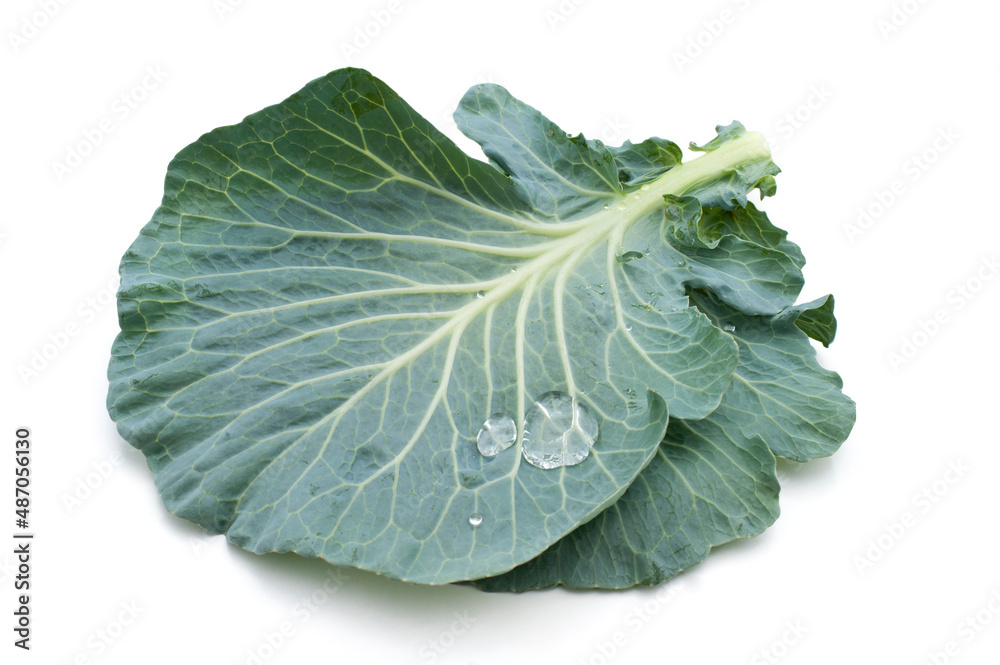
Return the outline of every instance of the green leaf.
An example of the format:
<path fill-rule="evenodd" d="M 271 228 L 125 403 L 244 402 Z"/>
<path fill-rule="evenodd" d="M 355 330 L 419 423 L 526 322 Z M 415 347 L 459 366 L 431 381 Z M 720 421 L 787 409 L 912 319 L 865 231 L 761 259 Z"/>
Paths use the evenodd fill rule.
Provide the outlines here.
<path fill-rule="evenodd" d="M 608 148 L 619 166 L 619 179 L 622 183 L 630 185 L 639 185 L 654 180 L 670 169 L 680 164 L 682 160 L 682 152 L 679 146 L 672 142 L 658 137 L 653 137 L 637 144 L 627 141 L 621 146 Z"/>
<path fill-rule="evenodd" d="M 713 547 L 738 538 L 748 538 L 763 532 L 778 516 L 778 491 L 774 454 L 801 460 L 831 454 L 847 436 L 854 424 L 854 403 L 840 392 L 841 377 L 820 367 L 807 337 L 796 327 L 796 320 L 819 307 L 833 317 L 826 299 L 790 308 L 773 317 L 746 317 L 705 292 L 694 292 L 691 299 L 718 325 L 728 329 L 740 345 L 740 359 L 735 378 L 717 410 L 703 420 L 672 420 L 657 455 L 618 502 L 535 559 L 503 575 L 474 582 L 482 589 L 517 591 L 561 585 L 580 588 L 623 588 L 639 584 L 656 585 L 703 560 Z"/>
<path fill-rule="evenodd" d="M 491 83 L 472 87 L 463 98 L 454 116 L 460 130 L 480 145 L 488 158 L 512 178 L 517 191 L 536 213 L 551 219 L 569 219 L 581 213 L 594 213 L 620 196 L 622 189 L 618 174 L 619 167 L 611 153 L 602 143 L 587 140 L 581 135 L 571 136 L 532 107 L 516 99 L 503 87 Z"/>
<path fill-rule="evenodd" d="M 687 195 L 734 205 L 773 165 L 761 135 L 747 132 L 686 165 L 659 156 L 656 179 L 623 186 L 618 173 L 637 166 L 632 156 L 565 132 L 498 86 L 479 86 L 466 95 L 456 116 L 462 130 L 482 145 L 493 165 L 470 159 L 383 83 L 362 70 L 347 69 L 316 80 L 283 102 L 206 135 L 180 152 L 168 169 L 162 204 L 123 258 L 119 310 L 121 328 L 109 368 L 109 410 L 123 437 L 146 455 L 167 508 L 253 552 L 292 551 L 416 582 L 442 583 L 494 575 L 528 560 L 614 502 L 657 453 L 668 416 L 699 419 L 715 411 L 737 368 L 737 343 L 687 300 L 690 288 L 707 289 L 743 311 L 774 313 L 797 289 L 798 265 L 788 256 L 732 234 L 724 236 L 715 255 L 675 248 L 664 234 L 665 197 Z M 553 390 L 564 393 L 596 420 L 598 432 L 591 454 L 578 465 L 540 469 L 523 460 L 521 427 L 534 401 Z M 515 445 L 493 457 L 480 455 L 475 439 L 487 418 L 499 412 L 519 425 Z"/>
<path fill-rule="evenodd" d="M 716 325 L 732 331 L 740 349 L 740 362 L 724 403 L 740 413 L 739 423 L 746 436 L 761 435 L 776 455 L 798 461 L 804 461 L 833 454 L 847 437 L 855 422 L 856 410 L 854 402 L 841 391 L 843 383 L 839 374 L 820 367 L 814 349 L 801 329 L 803 321 L 821 320 L 835 329 L 832 297 L 828 296 L 811 302 L 787 308 L 772 319 L 745 315 L 724 304 L 708 292 L 692 292 L 692 300 Z"/>
<path fill-rule="evenodd" d="M 795 308 L 798 313 L 795 319 L 796 326 L 810 337 L 822 343 L 824 347 L 828 347 L 833 341 L 836 335 L 837 323 L 833 313 L 835 300 L 832 294 Z"/>
<path fill-rule="evenodd" d="M 746 208 L 727 210 L 716 208 L 698 210 L 698 198 L 691 196 L 678 197 L 666 196 L 667 209 L 664 241 L 673 243 L 683 255 L 680 260 L 685 262 L 694 278 L 687 281 L 690 287 L 709 289 L 727 304 L 742 312 L 759 315 L 774 314 L 793 303 L 804 283 L 801 269 L 804 262 L 797 246 L 785 240 L 784 235 L 770 233 L 768 217 L 748 203 Z"/>
<path fill-rule="evenodd" d="M 622 589 L 638 585 L 657 585 L 705 559 L 713 546 L 759 534 L 778 517 L 778 491 L 774 456 L 760 438 L 742 440 L 714 415 L 702 421 L 673 420 L 656 456 L 619 501 L 592 520 L 567 536 L 537 558 L 499 576 L 473 581 L 474 586 L 487 591 L 522 591 L 562 585 L 574 588 Z"/>
<path fill-rule="evenodd" d="M 805 260 L 798 246 L 787 240 L 787 232 L 774 226 L 764 212 L 760 210 L 751 202 L 744 207 L 728 210 L 714 208 L 706 211 L 699 221 L 698 233 L 708 240 L 708 247 L 714 247 L 723 236 L 731 235 L 756 245 L 767 250 L 775 250 L 787 256 L 798 270 L 795 275 L 796 284 L 800 289 L 802 282 L 801 269 L 805 264 Z"/>

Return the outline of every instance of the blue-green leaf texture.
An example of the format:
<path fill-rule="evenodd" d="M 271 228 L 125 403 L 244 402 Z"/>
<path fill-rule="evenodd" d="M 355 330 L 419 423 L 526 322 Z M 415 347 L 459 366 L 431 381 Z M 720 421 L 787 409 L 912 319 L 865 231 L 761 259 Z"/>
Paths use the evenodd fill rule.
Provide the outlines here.
<path fill-rule="evenodd" d="M 253 552 L 294 552 L 425 584 L 494 576 L 529 560 L 615 502 L 657 453 L 669 417 L 701 419 L 715 411 L 734 377 L 739 344 L 687 299 L 695 288 L 748 315 L 769 316 L 791 305 L 801 286 L 800 263 L 757 238 L 724 231 L 713 248 L 672 245 L 663 220 L 669 197 L 689 196 L 737 215 L 749 192 L 777 172 L 759 135 L 744 133 L 688 164 L 678 165 L 669 142 L 655 139 L 644 161 L 628 146 L 616 149 L 567 133 L 496 85 L 477 86 L 468 92 L 455 115 L 462 131 L 482 145 L 490 165 L 467 156 L 382 82 L 363 70 L 346 69 L 316 80 L 282 102 L 207 134 L 181 151 L 169 165 L 162 203 L 121 261 L 120 327 L 109 368 L 109 410 L 122 436 L 146 455 L 167 509 Z M 506 413 L 520 425 L 533 400 L 554 389 L 571 395 L 595 415 L 601 429 L 589 458 L 577 465 L 544 471 L 523 461 L 520 441 L 494 458 L 482 457 L 476 448 L 476 433 L 490 413 Z"/>
<path fill-rule="evenodd" d="M 637 144 L 627 141 L 622 146 L 608 148 L 618 165 L 618 177 L 622 183 L 630 185 L 640 185 L 653 180 L 661 175 L 671 168 L 680 164 L 682 160 L 682 151 L 674 142 L 656 137 L 652 137 Z"/>
<path fill-rule="evenodd" d="M 735 539 L 757 536 L 778 517 L 778 483 L 775 472 L 775 455 L 801 460 L 831 454 L 847 436 L 855 421 L 854 403 L 840 391 L 841 377 L 818 366 L 813 349 L 796 321 L 822 315 L 827 321 L 834 320 L 830 297 L 788 308 L 774 317 L 746 316 L 724 305 L 708 293 L 692 293 L 692 300 L 718 325 L 730 327 L 740 346 L 740 360 L 734 380 L 717 410 L 702 420 L 672 419 L 658 453 L 621 499 L 591 522 L 574 531 L 536 559 L 499 576 L 474 582 L 485 590 L 520 591 L 562 585 L 579 588 L 616 588 L 659 584 L 703 560 L 714 547 Z"/>
<path fill-rule="evenodd" d="M 739 344 L 740 361 L 722 405 L 733 412 L 730 420 L 743 430 L 743 436 L 762 436 L 775 455 L 801 462 L 834 454 L 855 424 L 856 410 L 854 402 L 842 392 L 843 383 L 838 373 L 820 367 L 803 325 L 810 331 L 819 330 L 814 322 L 819 320 L 836 330 L 832 295 L 806 303 L 789 307 L 773 318 L 746 315 L 719 301 L 710 292 L 692 292 L 692 300 L 717 326 L 734 328 L 733 336 Z"/>
<path fill-rule="evenodd" d="M 795 320 L 796 326 L 812 338 L 822 343 L 825 347 L 829 347 L 836 335 L 837 325 L 836 319 L 833 313 L 835 301 L 831 294 L 826 297 L 804 305 Z"/>

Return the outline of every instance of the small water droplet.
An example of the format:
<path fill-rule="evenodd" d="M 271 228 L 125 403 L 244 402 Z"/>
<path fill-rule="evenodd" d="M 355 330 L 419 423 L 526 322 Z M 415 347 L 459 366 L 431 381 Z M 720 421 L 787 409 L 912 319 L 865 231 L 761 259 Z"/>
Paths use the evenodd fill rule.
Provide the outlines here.
<path fill-rule="evenodd" d="M 488 457 L 496 456 L 511 446 L 517 438 L 516 424 L 512 418 L 502 413 L 493 413 L 484 423 L 477 435 L 477 446 L 481 454 Z"/>
<path fill-rule="evenodd" d="M 616 206 L 617 210 L 621 211 L 625 210 L 626 206 L 626 205 L 623 201 Z"/>
<path fill-rule="evenodd" d="M 626 324 L 625 329 L 626 331 L 630 331 L 632 330 L 632 326 L 630 324 Z"/>
<path fill-rule="evenodd" d="M 734 324 L 730 323 L 726 323 L 723 327 L 723 330 L 731 333 L 736 331 L 736 328 Z"/>
<path fill-rule="evenodd" d="M 637 193 L 636 192 L 633 196 L 633 198 L 637 200 L 641 198 L 641 194 Z"/>
<path fill-rule="evenodd" d="M 473 513 L 469 518 L 469 522 L 473 527 L 478 526 L 483 522 L 483 516 L 478 513 Z"/>
<path fill-rule="evenodd" d="M 485 291 L 481 290 L 476 293 L 476 297 L 477 299 L 481 299 L 485 297 Z"/>
<path fill-rule="evenodd" d="M 603 204 L 603 209 L 606 210 L 610 208 L 609 204 L 605 204 L 604 206 Z"/>
<path fill-rule="evenodd" d="M 598 422 L 591 412 L 575 398 L 563 392 L 553 391 L 541 395 L 525 416 L 522 438 L 522 455 L 531 464 L 544 470 L 579 464 L 587 458 L 598 435 Z"/>
<path fill-rule="evenodd" d="M 683 260 L 682 260 L 678 262 L 678 266 L 683 267 L 687 265 L 687 262 Z"/>
<path fill-rule="evenodd" d="M 647 184 L 645 184 L 640 187 L 641 191 L 645 192 L 650 190 L 650 186 Z"/>
<path fill-rule="evenodd" d="M 510 272 L 512 273 L 516 273 L 517 270 L 516 267 L 512 267 L 511 269 L 510 267 Z"/>

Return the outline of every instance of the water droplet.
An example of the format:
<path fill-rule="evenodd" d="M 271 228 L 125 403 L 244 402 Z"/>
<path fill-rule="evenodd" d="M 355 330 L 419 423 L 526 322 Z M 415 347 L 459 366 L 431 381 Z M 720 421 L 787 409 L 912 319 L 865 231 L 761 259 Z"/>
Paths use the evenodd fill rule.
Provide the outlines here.
<path fill-rule="evenodd" d="M 473 513 L 469 518 L 469 522 L 473 527 L 478 526 L 482 523 L 483 519 L 482 515 L 478 513 Z"/>
<path fill-rule="evenodd" d="M 633 196 L 633 198 L 637 200 L 641 198 L 641 194 L 637 193 L 636 192 Z"/>
<path fill-rule="evenodd" d="M 512 418 L 502 413 L 494 413 L 484 423 L 477 436 L 477 447 L 482 455 L 492 457 L 509 448 L 515 441 L 517 437 L 516 424 Z"/>
<path fill-rule="evenodd" d="M 549 469 L 578 464 L 587 458 L 598 435 L 598 423 L 592 413 L 575 398 L 557 390 L 541 395 L 528 412 L 524 420 L 522 453 L 526 461 L 539 468 Z"/>
<path fill-rule="evenodd" d="M 687 265 L 687 262 L 683 260 L 682 260 L 678 262 L 678 266 L 683 267 Z"/>
<path fill-rule="evenodd" d="M 640 187 L 641 191 L 645 192 L 650 190 L 650 186 L 647 184 L 645 184 Z"/>
<path fill-rule="evenodd" d="M 632 330 L 632 326 L 630 324 L 626 324 L 625 329 L 626 331 L 630 331 Z"/>
<path fill-rule="evenodd" d="M 621 211 L 625 210 L 626 206 L 626 205 L 623 201 L 616 206 L 617 210 Z"/>
<path fill-rule="evenodd" d="M 609 209 L 609 205 L 608 204 L 604 204 L 606 205 L 603 205 L 603 209 L 605 210 Z"/>
<path fill-rule="evenodd" d="M 510 267 L 510 272 L 512 273 L 516 273 L 517 270 L 516 267 L 512 267 L 511 269 Z"/>
<path fill-rule="evenodd" d="M 730 323 L 725 323 L 723 327 L 723 330 L 731 333 L 736 331 L 736 328 L 734 324 Z"/>
<path fill-rule="evenodd" d="M 476 297 L 477 299 L 481 299 L 484 298 L 485 294 L 485 291 L 481 290 L 476 293 Z"/>

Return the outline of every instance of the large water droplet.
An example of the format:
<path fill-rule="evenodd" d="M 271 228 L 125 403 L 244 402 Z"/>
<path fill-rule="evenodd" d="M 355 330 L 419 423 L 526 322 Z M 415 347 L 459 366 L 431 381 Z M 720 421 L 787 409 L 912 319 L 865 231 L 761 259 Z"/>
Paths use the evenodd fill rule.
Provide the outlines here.
<path fill-rule="evenodd" d="M 477 447 L 482 455 L 492 457 L 507 449 L 515 442 L 517 435 L 516 424 L 512 418 L 502 413 L 494 413 L 484 423 L 477 436 Z"/>
<path fill-rule="evenodd" d="M 469 522 L 473 527 L 478 526 L 483 522 L 483 516 L 478 513 L 473 513 L 469 518 Z"/>
<path fill-rule="evenodd" d="M 575 398 L 558 391 L 552 391 L 541 396 L 529 410 L 525 418 L 522 439 L 522 452 L 525 459 L 534 466 L 545 469 L 549 469 L 578 464 L 587 458 L 598 434 L 598 422 L 588 409 Z"/>
<path fill-rule="evenodd" d="M 736 331 L 736 328 L 734 324 L 730 323 L 726 323 L 723 327 L 723 330 L 731 333 Z"/>

